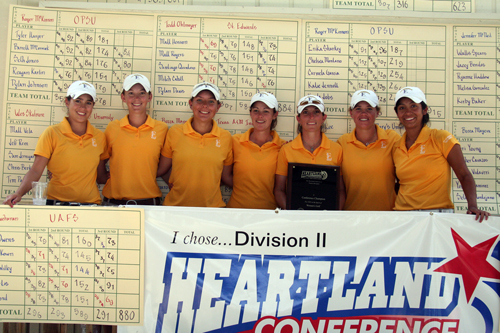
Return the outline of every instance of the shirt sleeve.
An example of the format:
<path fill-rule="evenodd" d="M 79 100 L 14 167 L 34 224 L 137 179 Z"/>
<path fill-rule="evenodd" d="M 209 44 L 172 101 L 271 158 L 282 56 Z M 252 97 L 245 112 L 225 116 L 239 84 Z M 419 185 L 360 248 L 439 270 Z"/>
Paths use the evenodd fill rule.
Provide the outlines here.
<path fill-rule="evenodd" d="M 100 133 L 98 136 L 98 140 L 100 140 L 100 144 L 102 148 L 102 152 L 100 156 L 100 160 L 105 160 L 109 158 L 108 148 L 107 143 L 106 137 L 105 137 L 104 133 L 100 132 Z"/>
<path fill-rule="evenodd" d="M 52 137 L 52 133 L 53 131 L 51 127 L 47 127 L 43 132 L 39 138 L 35 149 L 34 155 L 37 155 L 50 159 L 50 158 L 54 151 L 54 147 Z"/>
<path fill-rule="evenodd" d="M 276 170 L 276 174 L 286 176 L 288 175 L 288 161 L 286 155 L 286 153 L 284 147 L 286 146 L 283 146 L 280 151 L 278 157 Z"/>
<path fill-rule="evenodd" d="M 396 145 L 399 141 L 401 139 L 401 135 L 396 132 L 396 131 L 388 129 L 386 132 L 388 136 L 388 144 L 390 149 L 393 150 L 394 145 Z"/>
<path fill-rule="evenodd" d="M 101 159 L 109 159 L 112 154 L 112 147 L 111 142 L 113 136 L 113 132 L 112 128 L 114 124 L 112 122 L 110 123 L 109 123 L 104 132 L 106 143 L 106 150 L 104 154 L 102 156 L 101 154 Z"/>
<path fill-rule="evenodd" d="M 233 164 L 233 148 L 232 150 L 233 145 L 231 143 L 231 150 L 230 148 L 227 154 L 226 159 L 224 161 L 224 165 L 229 165 Z"/>
<path fill-rule="evenodd" d="M 165 142 L 161 151 L 161 155 L 168 158 L 172 158 L 172 148 L 171 143 L 172 145 L 172 141 L 174 138 L 175 132 L 172 127 L 167 133 L 166 137 Z"/>
<path fill-rule="evenodd" d="M 334 165 L 341 166 L 343 159 L 343 152 L 342 147 L 340 144 L 333 142 L 333 144 L 335 147 L 336 152 L 335 157 Z"/>
<path fill-rule="evenodd" d="M 439 146 L 442 152 L 444 157 L 447 158 L 448 155 L 452 148 L 457 144 L 459 145 L 459 141 L 449 132 L 444 130 L 438 130 L 436 133 L 436 137 L 435 137 L 437 145 Z"/>

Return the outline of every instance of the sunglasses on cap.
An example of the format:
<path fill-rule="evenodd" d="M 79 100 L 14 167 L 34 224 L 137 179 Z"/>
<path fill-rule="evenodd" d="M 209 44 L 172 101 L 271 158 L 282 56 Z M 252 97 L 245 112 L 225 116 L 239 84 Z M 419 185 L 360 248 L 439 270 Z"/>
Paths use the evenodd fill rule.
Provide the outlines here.
<path fill-rule="evenodd" d="M 311 96 L 306 96 L 303 98 L 308 98 L 303 101 L 302 101 L 298 104 L 301 106 L 309 104 L 323 104 L 322 102 L 318 100 L 316 96 L 310 95 Z"/>
<path fill-rule="evenodd" d="M 297 111 L 299 115 L 303 110 L 309 106 L 313 106 L 313 105 L 319 109 L 323 114 L 325 110 L 325 108 L 324 103 L 320 96 L 313 95 L 307 95 L 300 99 L 297 106 Z"/>

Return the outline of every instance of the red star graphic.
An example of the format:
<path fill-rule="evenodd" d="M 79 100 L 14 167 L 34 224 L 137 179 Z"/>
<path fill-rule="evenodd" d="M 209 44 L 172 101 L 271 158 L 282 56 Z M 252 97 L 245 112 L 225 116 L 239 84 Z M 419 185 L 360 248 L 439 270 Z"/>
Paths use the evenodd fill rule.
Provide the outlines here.
<path fill-rule="evenodd" d="M 452 229 L 452 234 L 458 255 L 457 257 L 449 261 L 435 270 L 437 272 L 457 274 L 461 274 L 468 303 L 481 277 L 495 279 L 500 279 L 500 272 L 491 265 L 486 259 L 498 236 L 496 236 L 472 247 Z"/>

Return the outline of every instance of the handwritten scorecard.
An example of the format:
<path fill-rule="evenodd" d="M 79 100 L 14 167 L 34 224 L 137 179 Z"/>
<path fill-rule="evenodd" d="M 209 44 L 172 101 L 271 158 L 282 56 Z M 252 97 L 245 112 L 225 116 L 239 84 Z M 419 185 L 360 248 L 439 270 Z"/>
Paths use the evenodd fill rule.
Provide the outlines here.
<path fill-rule="evenodd" d="M 426 96 L 431 107 L 430 113 L 433 120 L 444 119 L 445 100 L 446 26 L 419 26 L 420 35 L 410 33 L 415 29 L 415 25 L 404 25 L 356 24 L 328 22 L 307 21 L 305 25 L 305 41 L 304 82 L 305 94 L 316 94 L 324 99 L 328 116 L 346 116 L 352 93 L 361 89 L 369 89 L 375 91 L 379 98 L 383 118 L 390 119 L 396 117 L 393 109 L 396 92 L 406 86 L 418 86 L 428 92 Z M 333 127 L 327 130 L 336 138 L 353 129 L 349 118 L 343 121 L 335 117 Z M 397 129 L 398 122 L 379 126 Z"/>
<path fill-rule="evenodd" d="M 453 99 L 450 106 L 452 113 L 452 126 L 450 130 L 460 142 L 465 160 L 476 182 L 478 205 L 497 215 L 500 211 L 500 86 L 500 27 L 462 26 L 453 26 L 453 58 L 449 60 L 453 65 L 452 95 Z M 453 173 L 453 198 L 456 208 L 462 211 L 467 210 L 467 202 L 459 181 Z"/>
<path fill-rule="evenodd" d="M 150 115 L 170 126 L 183 123 L 193 115 L 188 103 L 193 85 L 201 81 L 208 81 L 220 86 L 223 105 L 214 119 L 218 125 L 234 134 L 244 132 L 252 126 L 248 112 L 250 99 L 257 91 L 269 91 L 275 94 L 279 102 L 277 131 L 282 139 L 291 140 L 296 134 L 295 102 L 305 94 L 318 94 L 324 99 L 328 118 L 326 135 L 333 140 L 353 130 L 354 125 L 348 113 L 348 104 L 353 93 L 360 89 L 370 89 L 376 92 L 381 102 L 381 113 L 376 124 L 385 129 L 393 129 L 402 134 L 393 106 L 396 92 L 404 86 L 418 86 L 426 93 L 432 127 L 449 130 L 461 141 L 462 150 L 477 183 L 479 207 L 493 213 L 499 213 L 500 198 L 497 194 L 497 185 L 500 181 L 500 167 L 497 163 L 500 155 L 500 118 L 498 110 L 500 90 L 500 27 L 444 24 L 394 23 L 358 23 L 312 20 L 247 18 L 175 15 L 124 12 L 116 13 L 12 6 L 10 14 L 2 138 L 1 198 L 14 192 L 33 163 L 35 145 L 45 127 L 61 122 L 66 112 L 63 101 L 67 89 L 74 80 L 87 80 L 96 86 L 98 98 L 90 122 L 103 131 L 110 121 L 123 118 L 127 114 L 120 97 L 123 79 L 131 73 L 139 72 L 151 79 L 153 97 Z M 452 193 L 457 212 L 466 212 L 467 206 L 463 191 L 455 177 Z M 450 5 L 451 1 L 424 1 L 428 4 Z M 230 189 L 222 188 L 224 199 L 229 199 Z M 166 194 L 169 188 L 159 180 L 160 189 Z M 349 1 L 334 0 L 331 5 L 338 6 Z"/>
<path fill-rule="evenodd" d="M 0 321 L 29 322 L 89 323 L 139 325 L 142 321 L 144 274 L 144 211 L 140 209 L 118 208 L 57 208 L 45 206 L 24 208 L 1 206 L 0 211 Z"/>
<path fill-rule="evenodd" d="M 194 17 L 174 17 L 158 16 L 154 74 L 155 83 L 154 102 L 155 114 L 157 118 L 171 125 L 186 121 L 191 115 L 188 105 L 191 89 L 197 82 L 206 81 L 217 84 L 221 91 L 222 106 L 216 119 L 219 125 L 233 133 L 244 131 L 250 125 L 248 114 L 250 99 L 258 91 L 268 91 L 276 95 L 280 103 L 278 108 L 281 116 L 279 128 L 280 136 L 293 138 L 295 105 L 299 97 L 299 39 L 300 34 L 298 21 L 246 19 L 225 19 Z"/>

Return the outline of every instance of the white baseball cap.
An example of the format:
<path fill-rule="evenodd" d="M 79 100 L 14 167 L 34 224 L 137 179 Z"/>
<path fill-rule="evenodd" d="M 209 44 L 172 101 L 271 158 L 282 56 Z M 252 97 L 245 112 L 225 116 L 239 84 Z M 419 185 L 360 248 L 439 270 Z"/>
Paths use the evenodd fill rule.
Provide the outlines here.
<path fill-rule="evenodd" d="M 195 97 L 202 91 L 207 90 L 213 93 L 214 96 L 217 101 L 220 102 L 220 93 L 219 88 L 215 85 L 211 83 L 207 82 L 202 82 L 197 84 L 193 87 L 193 89 L 191 95 L 191 97 Z"/>
<path fill-rule="evenodd" d="M 414 103 L 419 103 L 423 102 L 427 104 L 425 95 L 422 91 L 422 90 L 417 87 L 405 87 L 401 89 L 396 93 L 395 102 L 397 104 L 398 100 L 405 97 L 411 99 Z"/>
<path fill-rule="evenodd" d="M 275 109 L 277 112 L 279 107 L 278 102 L 276 98 L 272 93 L 266 92 L 261 92 L 254 94 L 251 100 L 250 105 L 253 105 L 254 103 L 259 101 L 265 103 L 269 108 L 274 109 Z"/>
<path fill-rule="evenodd" d="M 299 115 L 307 106 L 312 106 L 310 105 L 317 107 L 323 114 L 325 110 L 325 108 L 324 103 L 322 98 L 318 96 L 314 95 L 306 95 L 300 99 L 297 105 L 297 111 Z"/>
<path fill-rule="evenodd" d="M 151 90 L 151 86 L 149 81 L 147 77 L 141 74 L 136 73 L 128 75 L 123 82 L 123 90 L 127 91 L 131 89 L 135 84 L 139 84 L 149 93 Z"/>
<path fill-rule="evenodd" d="M 377 107 L 379 104 L 379 100 L 377 95 L 373 91 L 369 90 L 358 90 L 352 96 L 350 105 L 351 109 L 354 109 L 357 104 L 362 101 L 364 101 L 368 103 L 371 107 Z"/>
<path fill-rule="evenodd" d="M 71 84 L 67 91 L 67 95 L 66 96 L 70 97 L 73 99 L 75 99 L 79 97 L 84 94 L 87 94 L 91 96 L 94 102 L 96 101 L 96 91 L 94 86 L 88 82 L 78 80 L 80 81 L 76 81 Z"/>

